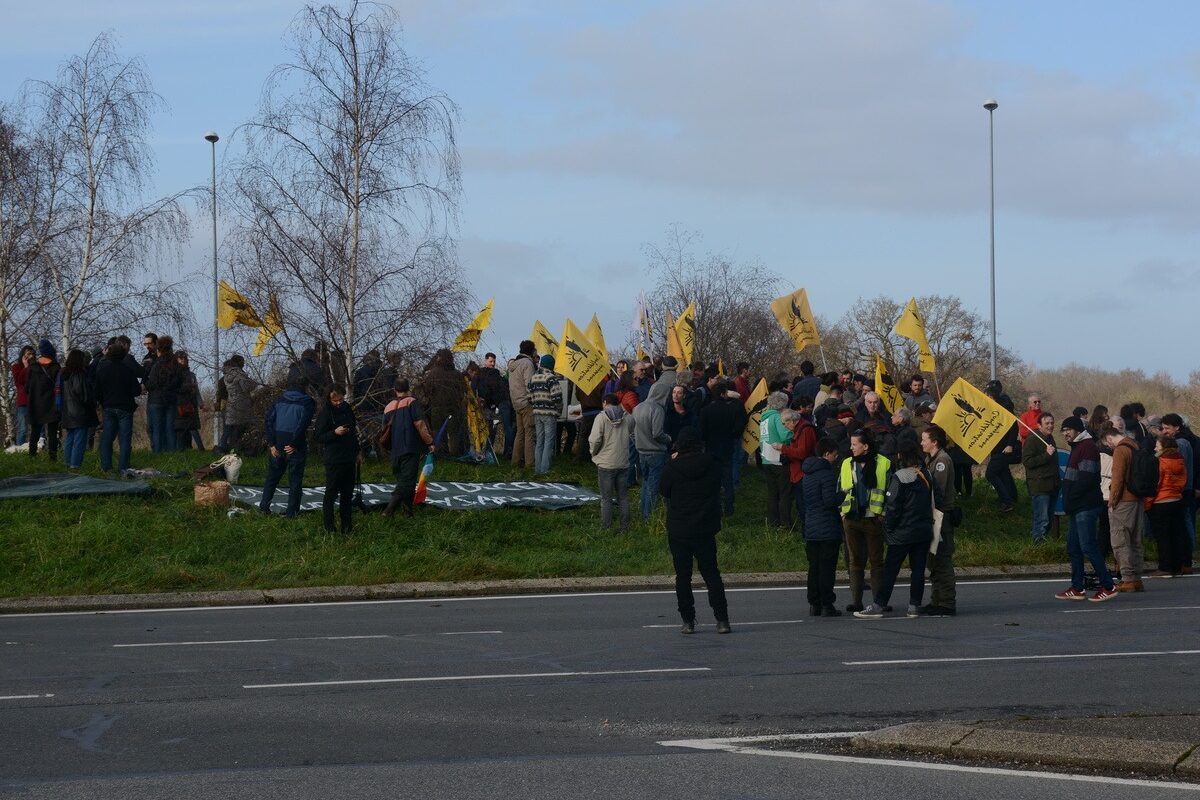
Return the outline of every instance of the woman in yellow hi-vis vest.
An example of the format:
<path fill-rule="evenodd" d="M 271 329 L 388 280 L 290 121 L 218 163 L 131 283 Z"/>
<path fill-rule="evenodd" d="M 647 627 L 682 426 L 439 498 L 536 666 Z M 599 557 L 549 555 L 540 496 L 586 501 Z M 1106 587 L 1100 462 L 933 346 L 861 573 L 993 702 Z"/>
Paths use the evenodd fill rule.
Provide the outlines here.
<path fill-rule="evenodd" d="M 863 610 L 863 593 L 866 562 L 870 564 L 870 580 L 873 597 L 880 591 L 884 550 L 882 520 L 888 475 L 891 465 L 889 459 L 877 453 L 871 433 L 863 428 L 850 434 L 851 457 L 842 461 L 838 488 L 846 493 L 841 509 L 847 556 L 850 588 L 852 600 L 846 611 L 854 612 Z"/>

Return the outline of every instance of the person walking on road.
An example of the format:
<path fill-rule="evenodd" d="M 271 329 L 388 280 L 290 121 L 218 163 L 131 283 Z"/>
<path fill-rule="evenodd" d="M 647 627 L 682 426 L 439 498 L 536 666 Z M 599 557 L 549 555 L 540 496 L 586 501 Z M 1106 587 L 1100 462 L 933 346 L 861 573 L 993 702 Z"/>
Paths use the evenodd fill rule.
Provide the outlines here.
<path fill-rule="evenodd" d="M 1137 446 L 1134 440 L 1111 424 L 1107 424 L 1102 430 L 1102 442 L 1112 450 L 1112 470 L 1109 488 L 1108 512 L 1110 520 L 1110 535 L 1113 552 L 1121 578 L 1116 588 L 1120 592 L 1140 592 L 1145 590 L 1141 575 L 1143 567 L 1143 533 L 1145 526 L 1142 498 L 1130 491 L 1130 477 Z"/>
<path fill-rule="evenodd" d="M 909 602 L 906 616 L 913 618 L 918 617 L 924 591 L 926 562 L 931 542 L 934 536 L 933 510 L 935 502 L 933 482 L 923 466 L 920 450 L 910 442 L 906 442 L 898 449 L 899 468 L 888 480 L 883 526 L 887 547 L 887 556 L 880 587 L 872 604 L 855 613 L 856 617 L 866 619 L 880 618 L 885 615 L 893 588 L 903 562 L 907 559 L 911 572 Z"/>
<path fill-rule="evenodd" d="M 884 546 L 882 519 L 884 512 L 885 493 L 891 461 L 875 451 L 873 438 L 867 430 L 859 429 L 849 435 L 851 457 L 843 460 L 840 470 L 838 487 L 845 495 L 841 507 L 847 554 L 851 602 L 846 611 L 854 612 L 861 611 L 865 576 L 865 564 L 870 564 L 870 581 L 873 597 L 878 597 L 882 581 Z"/>
<path fill-rule="evenodd" d="M 837 477 L 834 471 L 839 455 L 837 443 L 829 438 L 822 438 L 816 445 L 814 454 L 803 461 L 804 478 L 801 483 L 804 500 L 803 534 L 808 563 L 807 595 L 810 616 L 838 617 L 842 613 L 835 607 L 836 595 L 834 591 L 836 568 L 843 536 L 840 510 L 844 497 L 837 487 Z"/>
<path fill-rule="evenodd" d="M 689 634 L 695 633 L 695 605 L 691 584 L 694 560 L 706 584 L 709 602 L 717 622 L 717 633 L 726 635 L 730 630 L 726 596 L 717 560 L 716 535 L 721 530 L 722 520 L 720 505 L 720 468 L 716 461 L 703 450 L 703 441 L 695 428 L 684 428 L 664 471 L 657 490 L 668 501 L 667 520 L 668 542 L 675 570 L 675 585 L 679 612 L 682 619 L 681 633 Z"/>
<path fill-rule="evenodd" d="M 932 424 L 921 433 L 920 446 L 924 454 L 924 466 L 933 484 L 936 508 L 944 514 L 940 530 L 941 538 L 936 551 L 927 558 L 930 588 L 930 604 L 920 607 L 920 614 L 928 616 L 954 616 L 956 612 L 956 581 L 953 559 L 955 551 L 954 530 L 961 512 L 957 504 L 954 476 L 954 466 L 946 449 L 948 441 L 945 431 L 939 426 Z"/>
<path fill-rule="evenodd" d="M 362 463 L 362 453 L 359 445 L 357 420 L 354 411 L 345 400 L 346 388 L 339 384 L 333 384 L 328 388 L 324 405 L 315 422 L 315 437 L 323 446 L 323 460 L 325 468 L 326 482 L 323 504 L 323 518 L 324 530 L 328 533 L 335 533 L 337 529 L 334 524 L 334 502 L 338 503 L 342 535 L 352 533 L 352 503 L 358 465 Z"/>
<path fill-rule="evenodd" d="M 1097 444 L 1087 431 L 1083 420 L 1075 415 L 1064 420 L 1061 429 L 1071 449 L 1063 486 L 1064 509 L 1068 517 L 1068 554 L 1072 567 L 1071 587 L 1055 595 L 1056 599 L 1068 600 L 1102 602 L 1117 596 L 1111 576 L 1100 550 L 1097 538 L 1099 514 L 1104 505 L 1100 484 L 1100 459 Z M 1084 557 L 1089 560 L 1095 570 L 1101 588 L 1089 599 L 1085 591 Z"/>

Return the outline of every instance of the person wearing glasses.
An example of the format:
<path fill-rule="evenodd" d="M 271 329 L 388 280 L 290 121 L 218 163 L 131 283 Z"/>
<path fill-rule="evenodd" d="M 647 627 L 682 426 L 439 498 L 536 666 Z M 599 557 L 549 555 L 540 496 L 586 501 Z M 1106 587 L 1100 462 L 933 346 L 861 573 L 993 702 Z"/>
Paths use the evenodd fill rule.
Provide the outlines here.
<path fill-rule="evenodd" d="M 1027 408 L 1020 417 L 1019 434 L 1021 443 L 1023 446 L 1031 430 L 1037 430 L 1039 424 L 1039 420 L 1043 412 L 1042 401 L 1038 395 L 1033 394 L 1028 397 L 1027 404 Z"/>

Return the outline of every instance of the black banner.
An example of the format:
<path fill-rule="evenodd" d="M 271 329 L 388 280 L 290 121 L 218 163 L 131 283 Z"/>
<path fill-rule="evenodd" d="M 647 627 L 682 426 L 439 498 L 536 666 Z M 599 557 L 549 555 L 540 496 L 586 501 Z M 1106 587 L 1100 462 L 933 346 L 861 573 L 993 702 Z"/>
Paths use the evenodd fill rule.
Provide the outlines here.
<path fill-rule="evenodd" d="M 529 481 L 487 483 L 451 482 L 430 482 L 427 486 L 426 505 L 453 510 L 484 510 L 507 506 L 540 508 L 554 510 L 578 507 L 599 500 L 599 494 L 575 484 Z M 395 484 L 365 483 L 360 485 L 363 501 L 368 508 L 387 506 Z M 260 504 L 263 494 L 262 486 L 233 485 L 230 490 L 230 500 L 256 507 Z M 305 487 L 303 493 L 300 511 L 319 511 L 322 507 L 325 487 Z M 271 508 L 272 513 L 284 514 L 287 508 L 287 486 L 281 484 L 272 499 Z"/>

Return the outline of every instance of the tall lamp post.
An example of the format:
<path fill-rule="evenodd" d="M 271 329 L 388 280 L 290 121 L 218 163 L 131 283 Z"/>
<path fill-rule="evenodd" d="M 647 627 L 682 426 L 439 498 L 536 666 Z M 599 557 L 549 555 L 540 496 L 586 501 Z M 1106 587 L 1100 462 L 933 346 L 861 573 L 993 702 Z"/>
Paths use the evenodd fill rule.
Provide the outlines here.
<path fill-rule="evenodd" d="M 990 195 L 990 292 L 991 326 L 990 371 L 991 380 L 997 380 L 997 340 L 996 307 L 995 248 L 994 158 L 994 134 L 993 113 L 999 105 L 994 99 L 990 99 L 985 102 L 983 107 L 989 112 L 989 173 Z"/>
<path fill-rule="evenodd" d="M 213 263 L 214 318 L 213 339 L 214 398 L 213 423 L 213 434 L 212 447 L 217 447 L 220 442 L 221 431 L 220 416 L 216 407 L 216 393 L 221 374 L 219 335 L 219 283 L 217 241 L 217 204 L 215 146 L 219 139 L 218 133 L 210 131 L 204 135 L 204 139 L 211 144 L 212 160 L 212 225 L 213 247 L 212 253 Z"/>

